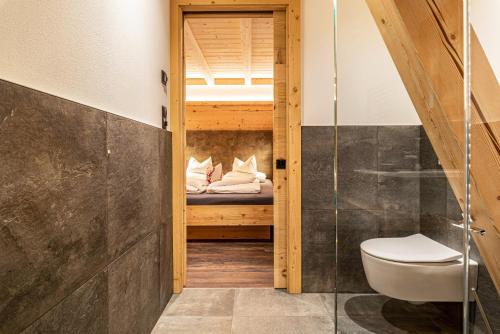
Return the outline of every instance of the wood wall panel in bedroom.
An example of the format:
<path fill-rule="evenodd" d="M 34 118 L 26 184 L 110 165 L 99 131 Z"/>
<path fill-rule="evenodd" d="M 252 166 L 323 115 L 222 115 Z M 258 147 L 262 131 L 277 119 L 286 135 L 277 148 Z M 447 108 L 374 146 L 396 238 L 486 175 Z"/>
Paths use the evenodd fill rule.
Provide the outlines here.
<path fill-rule="evenodd" d="M 188 131 L 186 135 L 186 160 L 192 156 L 199 160 L 212 156 L 214 164 L 222 163 L 224 173 L 231 171 L 234 157 L 245 160 L 255 153 L 259 171 L 266 173 L 268 178 L 272 180 L 273 172 L 273 135 L 272 131 Z"/>
<path fill-rule="evenodd" d="M 212 240 L 216 239 L 223 240 L 271 240 L 271 233 L 270 226 L 187 226 L 187 240 Z"/>
<path fill-rule="evenodd" d="M 254 131 L 263 130 L 273 131 L 273 102 L 186 102 L 186 130 L 190 131 L 217 130 L 250 130 Z"/>
<path fill-rule="evenodd" d="M 216 206 L 212 205 L 188 205 L 186 208 L 186 216 L 187 226 L 265 226 L 269 226 L 273 225 L 273 205 L 220 205 Z"/>

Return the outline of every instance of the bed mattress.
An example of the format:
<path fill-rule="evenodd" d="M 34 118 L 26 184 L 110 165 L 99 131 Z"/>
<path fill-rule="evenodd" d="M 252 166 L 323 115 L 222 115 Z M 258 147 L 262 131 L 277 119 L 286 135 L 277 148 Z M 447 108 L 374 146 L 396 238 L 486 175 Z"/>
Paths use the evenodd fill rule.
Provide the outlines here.
<path fill-rule="evenodd" d="M 271 180 L 265 180 L 267 181 L 261 184 L 261 192 L 257 194 L 209 194 L 205 193 L 199 194 L 187 194 L 187 205 L 273 205 L 273 186 Z"/>

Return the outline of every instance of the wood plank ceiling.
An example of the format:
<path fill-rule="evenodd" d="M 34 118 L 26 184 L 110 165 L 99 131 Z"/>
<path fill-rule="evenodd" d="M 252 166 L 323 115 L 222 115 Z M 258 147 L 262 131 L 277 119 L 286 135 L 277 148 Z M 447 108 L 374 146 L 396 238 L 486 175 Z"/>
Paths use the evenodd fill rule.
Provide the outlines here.
<path fill-rule="evenodd" d="M 273 24 L 272 17 L 249 17 L 245 18 L 225 17 L 192 17 L 185 20 L 185 42 L 186 76 L 188 85 L 253 85 L 272 84 L 273 72 Z"/>

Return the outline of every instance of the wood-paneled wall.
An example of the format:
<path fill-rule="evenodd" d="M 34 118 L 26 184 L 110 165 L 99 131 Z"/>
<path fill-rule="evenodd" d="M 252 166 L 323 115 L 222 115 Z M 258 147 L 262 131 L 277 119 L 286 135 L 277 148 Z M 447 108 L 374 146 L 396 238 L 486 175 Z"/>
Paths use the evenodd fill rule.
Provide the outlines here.
<path fill-rule="evenodd" d="M 246 130 L 261 131 L 265 130 L 272 131 L 273 127 L 273 102 L 186 102 L 186 130 L 191 131 L 216 130 L 226 131 L 235 130 Z"/>

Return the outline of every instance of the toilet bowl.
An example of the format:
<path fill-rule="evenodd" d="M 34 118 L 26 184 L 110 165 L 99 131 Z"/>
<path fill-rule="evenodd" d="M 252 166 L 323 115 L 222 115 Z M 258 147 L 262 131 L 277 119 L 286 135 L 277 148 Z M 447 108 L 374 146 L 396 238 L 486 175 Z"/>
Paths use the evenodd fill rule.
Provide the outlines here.
<path fill-rule="evenodd" d="M 361 252 L 363 265 L 368 282 L 372 289 L 380 293 L 393 298 L 415 302 L 463 302 L 464 291 L 463 286 L 463 275 L 464 267 L 462 254 L 421 234 L 415 234 L 410 236 L 401 238 L 380 238 L 367 240 L 361 243 Z M 477 280 L 477 262 L 471 260 L 469 272 L 471 288 L 476 288 Z"/>

